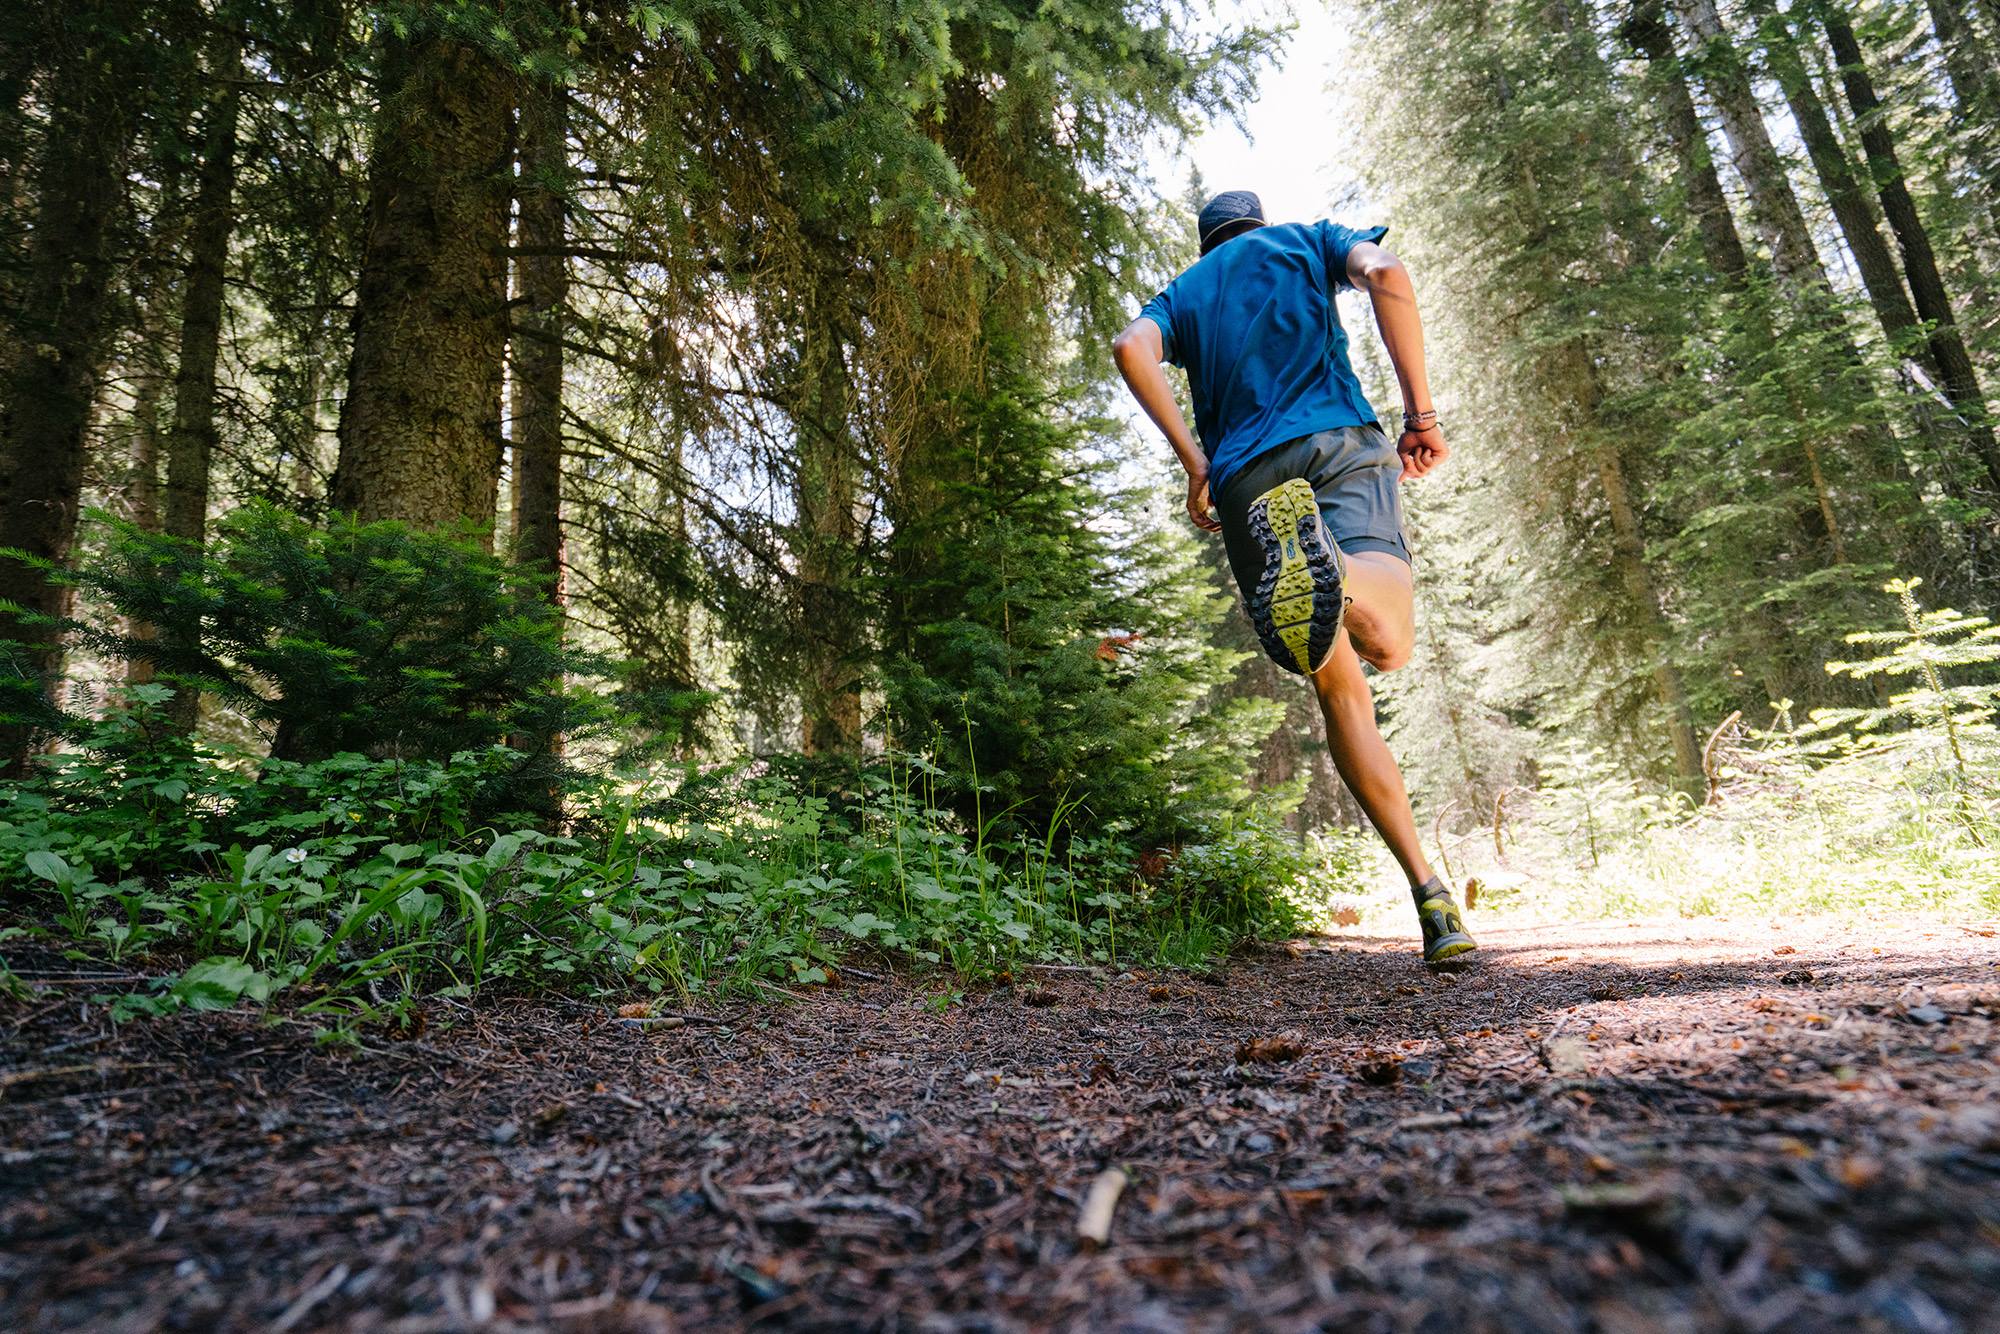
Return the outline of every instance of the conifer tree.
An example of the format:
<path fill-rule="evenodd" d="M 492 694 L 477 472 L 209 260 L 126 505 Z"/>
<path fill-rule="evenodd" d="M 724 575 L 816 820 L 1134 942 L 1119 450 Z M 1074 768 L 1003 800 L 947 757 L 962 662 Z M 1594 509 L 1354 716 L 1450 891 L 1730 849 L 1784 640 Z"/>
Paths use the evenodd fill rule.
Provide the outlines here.
<path fill-rule="evenodd" d="M 1899 249 L 1918 314 L 1927 322 L 1931 354 L 1942 375 L 1942 387 L 1960 416 L 1966 440 L 1994 493 L 2000 496 L 2000 438 L 1995 435 L 1979 380 L 1957 325 L 1956 315 L 1930 237 L 1911 195 L 1895 142 L 1855 32 L 1838 0 L 1814 0 L 1811 7 L 1829 39 L 1847 101 L 1857 121 L 1873 183 Z"/>
<path fill-rule="evenodd" d="M 0 554 L 0 631 L 14 646 L 7 664 L 50 683 L 62 660 L 55 621 L 68 609 L 67 593 L 33 559 L 61 562 L 69 556 L 77 525 L 92 408 L 112 334 L 112 290 L 119 230 L 125 214 L 124 173 L 142 115 L 148 45 L 140 39 L 142 8 L 125 0 L 87 0 L 76 5 L 37 7 L 15 36 L 47 88 L 48 117 L 32 153 L 24 154 L 33 205 L 18 281 L 10 286 L 5 344 L 0 346 L 0 547 L 20 551 L 31 559 Z M 0 725 L 0 769 L 15 769 L 24 759 L 33 731 L 17 723 Z"/>

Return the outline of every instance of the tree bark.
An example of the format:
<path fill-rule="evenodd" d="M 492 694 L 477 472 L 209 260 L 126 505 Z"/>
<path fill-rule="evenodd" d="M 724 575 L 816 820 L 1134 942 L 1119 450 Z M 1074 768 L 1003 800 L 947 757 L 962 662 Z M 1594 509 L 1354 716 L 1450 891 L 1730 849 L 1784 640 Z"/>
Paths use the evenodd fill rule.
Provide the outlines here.
<path fill-rule="evenodd" d="M 860 634 L 856 585 L 862 531 L 858 509 L 860 470 L 850 427 L 852 406 L 843 329 L 837 306 L 845 295 L 835 275 L 816 275 L 811 318 L 805 331 L 800 372 L 800 408 L 794 415 L 797 452 L 795 495 L 798 564 L 807 662 L 801 686 L 803 749 L 807 754 L 854 753 L 861 744 L 861 697 L 855 662 Z"/>
<path fill-rule="evenodd" d="M 68 557 L 76 529 L 90 420 L 108 343 L 114 227 L 123 210 L 126 160 L 132 146 L 143 89 L 135 69 L 131 12 L 115 2 L 76 5 L 55 21 L 73 25 L 50 77 L 48 125 L 35 175 L 36 206 L 5 365 L 0 367 L 0 547 L 19 548 L 34 557 L 59 563 Z M 24 607 L 31 618 L 59 618 L 67 612 L 67 591 L 24 560 L 0 556 L 0 598 Z M 0 634 L 24 646 L 23 668 L 41 676 L 47 688 L 60 661 L 60 638 L 56 627 L 0 611 Z M 27 757 L 33 736 L 24 724 L 0 724 L 0 764 L 15 774 Z"/>
<path fill-rule="evenodd" d="M 564 541 L 561 521 L 563 348 L 560 343 L 568 297 L 568 261 L 560 253 L 565 234 L 565 183 L 568 177 L 567 91 L 562 87 L 537 82 L 525 88 L 520 113 L 519 242 L 530 253 L 516 260 L 520 307 L 513 342 L 515 559 L 549 576 L 548 593 L 553 605 L 562 606 Z"/>
<path fill-rule="evenodd" d="M 1880 202 L 1899 249 L 1918 315 L 1930 325 L 1929 346 L 1942 376 L 1941 388 L 1963 419 L 1966 437 L 1996 493 L 2000 493 L 2000 450 L 1976 373 L 1960 332 L 1929 236 L 1907 187 L 1894 142 L 1853 29 L 1837 2 L 1822 0 L 1816 8 L 1838 64 L 1844 92 L 1855 117 Z"/>
<path fill-rule="evenodd" d="M 164 532 L 161 506 L 163 415 L 172 402 L 167 391 L 174 373 L 166 351 L 171 338 L 170 311 L 182 289 L 180 255 L 186 244 L 187 210 L 180 196 L 180 164 L 178 156 L 169 156 L 161 166 L 157 190 L 158 201 L 151 222 L 152 244 L 148 262 L 135 268 L 133 302 L 136 315 L 132 351 L 126 375 L 134 382 L 132 411 L 126 442 L 126 517 L 142 531 L 156 535 Z M 151 683 L 155 675 L 155 663 L 141 652 L 127 658 L 124 677 L 128 685 Z M 144 644 L 157 639 L 157 627 L 148 621 L 127 617 L 125 628 L 128 638 Z"/>
<path fill-rule="evenodd" d="M 331 488 L 332 504 L 366 521 L 392 519 L 426 528 L 471 521 L 492 538 L 501 450 L 502 367 L 506 341 L 506 236 L 511 194 L 511 79 L 490 57 L 440 35 L 388 39 L 369 178 L 369 229 L 358 286 L 348 390 L 339 425 L 339 455 Z"/>
<path fill-rule="evenodd" d="M 165 532 L 200 546 L 205 538 L 212 454 L 217 440 L 216 408 L 221 327 L 225 304 L 228 249 L 232 232 L 236 142 L 242 72 L 240 41 L 233 33 L 217 38 L 211 62 L 211 87 L 201 169 L 189 234 L 172 428 L 169 436 L 165 504 Z"/>
<path fill-rule="evenodd" d="M 1666 653 L 1670 638 L 1659 595 L 1646 560 L 1638 516 L 1632 504 L 1622 458 L 1611 440 L 1599 440 L 1591 447 L 1593 459 L 1612 523 L 1614 563 L 1645 629 L 1654 658 L 1651 670 L 1656 696 L 1666 716 L 1676 775 L 1683 788 L 1697 792 L 1703 779 L 1700 749 L 1696 739 L 1691 708 L 1682 675 Z M 1594 379 L 1586 364 L 1584 372 Z"/>
<path fill-rule="evenodd" d="M 159 464 L 161 376 L 155 367 L 147 367 L 135 392 L 128 447 L 127 518 L 144 532 L 159 533 L 162 529 Z M 128 685 L 149 684 L 155 676 L 154 662 L 142 653 L 133 653 L 125 663 L 125 680 Z M 129 619 L 126 623 L 126 635 L 144 645 L 157 638 L 157 627 L 145 620 Z"/>

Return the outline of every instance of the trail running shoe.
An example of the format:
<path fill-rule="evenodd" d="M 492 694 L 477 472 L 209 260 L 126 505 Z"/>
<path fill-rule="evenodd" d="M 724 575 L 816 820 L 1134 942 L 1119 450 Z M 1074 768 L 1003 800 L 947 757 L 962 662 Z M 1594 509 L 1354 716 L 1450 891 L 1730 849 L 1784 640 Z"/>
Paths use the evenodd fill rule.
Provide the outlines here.
<path fill-rule="evenodd" d="M 1294 478 L 1259 496 L 1248 509 L 1250 532 L 1264 553 L 1264 569 L 1247 601 L 1251 619 L 1267 654 L 1283 669 L 1309 675 L 1323 664 L 1331 650 L 1343 616 L 1344 559 L 1323 524 L 1313 489 L 1305 479 Z"/>
<path fill-rule="evenodd" d="M 1476 943 L 1465 929 L 1460 910 L 1449 889 L 1440 878 L 1433 876 L 1426 884 L 1413 890 L 1423 935 L 1425 964 L 1434 967 L 1451 967 L 1470 962 L 1459 957 L 1478 949 Z"/>

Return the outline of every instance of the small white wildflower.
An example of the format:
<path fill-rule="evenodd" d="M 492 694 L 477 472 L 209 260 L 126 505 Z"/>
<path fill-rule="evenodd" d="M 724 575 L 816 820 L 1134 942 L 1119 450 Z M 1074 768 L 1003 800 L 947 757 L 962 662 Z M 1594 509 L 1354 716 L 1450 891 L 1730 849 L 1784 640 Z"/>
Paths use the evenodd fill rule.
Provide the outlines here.
<path fill-rule="evenodd" d="M 308 853 L 302 848 L 295 847 L 286 850 L 283 855 L 286 861 L 295 865 L 302 863 L 307 859 Z"/>
<path fill-rule="evenodd" d="M 691 858 L 684 859 L 683 864 L 686 869 L 694 869 L 695 865 L 695 861 Z"/>
<path fill-rule="evenodd" d="M 596 897 L 596 891 L 592 888 L 587 886 L 582 888 L 581 892 L 583 897 L 587 899 Z"/>

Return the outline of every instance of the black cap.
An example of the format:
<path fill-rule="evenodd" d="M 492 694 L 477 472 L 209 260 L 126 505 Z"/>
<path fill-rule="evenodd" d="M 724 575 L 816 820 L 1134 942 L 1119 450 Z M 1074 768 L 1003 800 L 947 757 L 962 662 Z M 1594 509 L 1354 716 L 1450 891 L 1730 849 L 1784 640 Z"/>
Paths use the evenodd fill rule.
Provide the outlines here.
<path fill-rule="evenodd" d="M 1198 232 L 1200 252 L 1204 256 L 1216 246 L 1245 230 L 1263 224 L 1265 220 L 1260 199 L 1254 192 L 1234 190 L 1218 194 L 1203 207 L 1198 216 Z"/>

